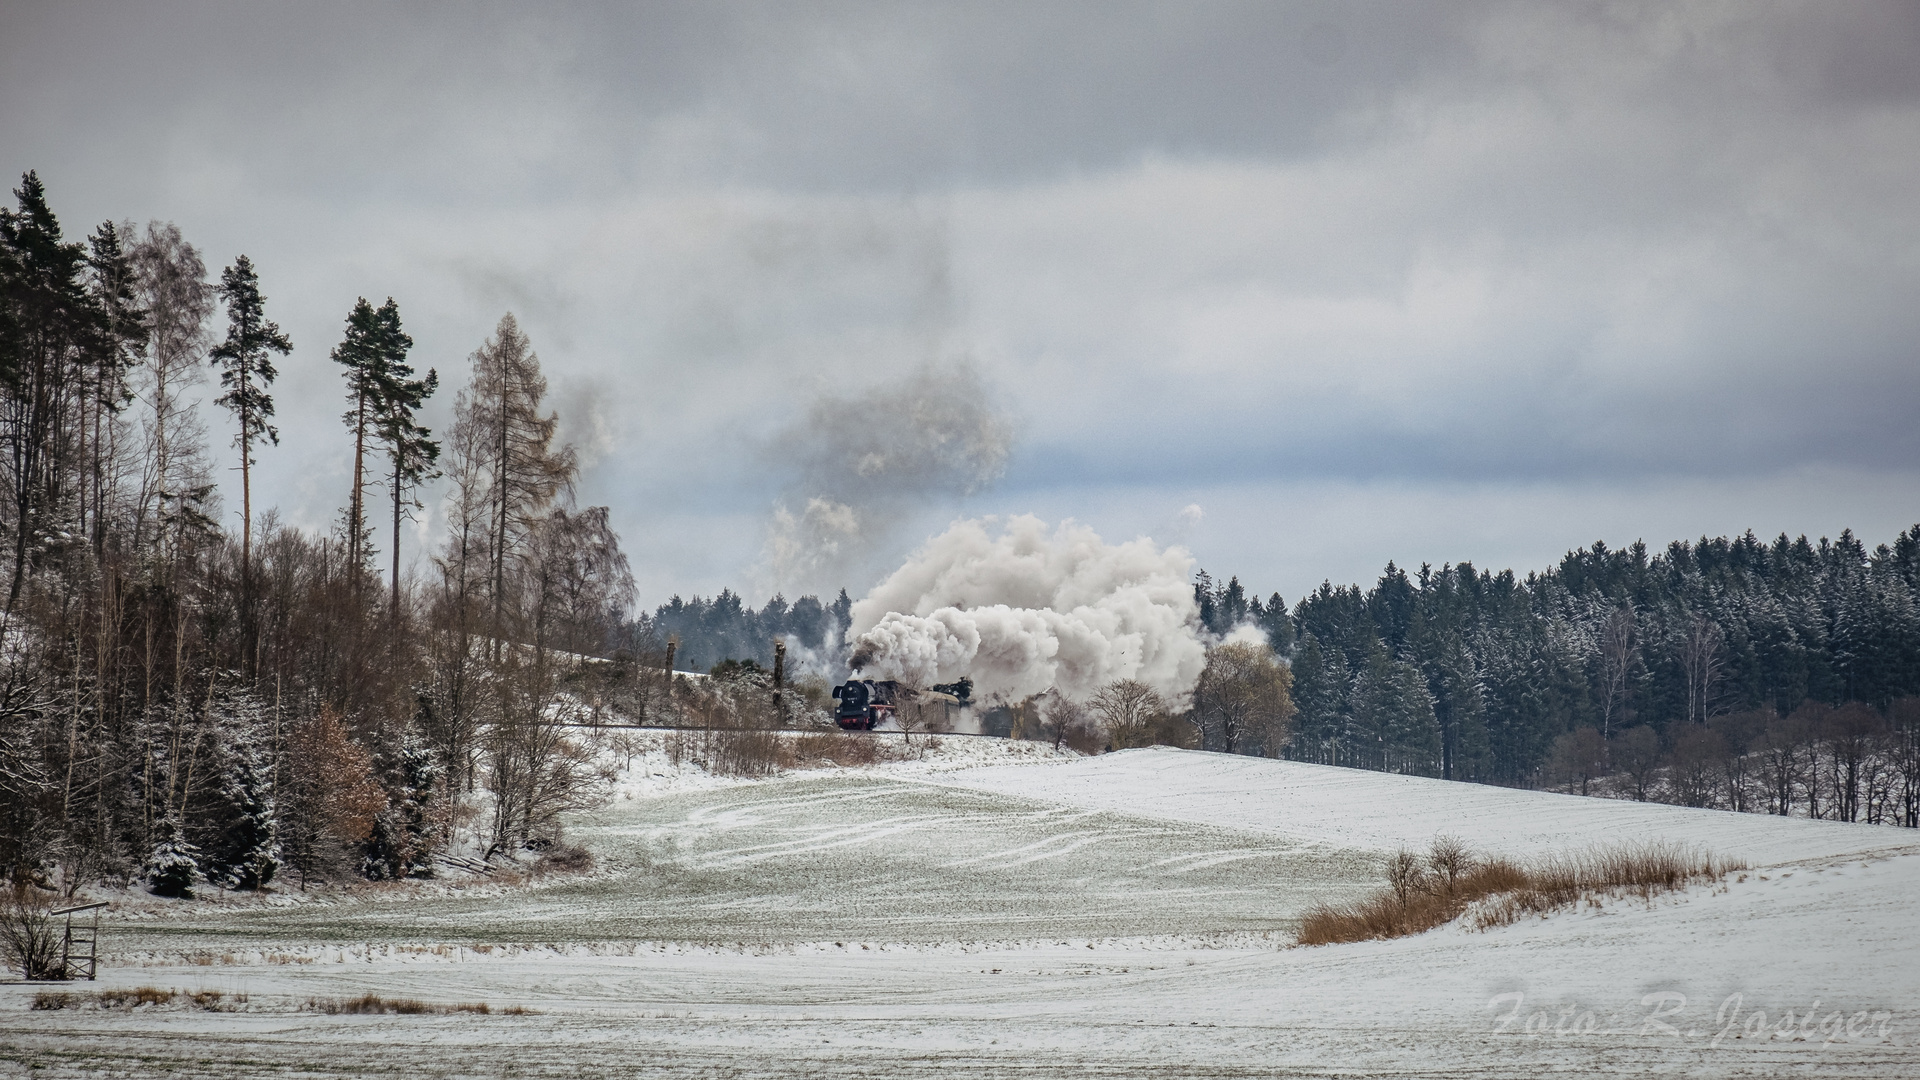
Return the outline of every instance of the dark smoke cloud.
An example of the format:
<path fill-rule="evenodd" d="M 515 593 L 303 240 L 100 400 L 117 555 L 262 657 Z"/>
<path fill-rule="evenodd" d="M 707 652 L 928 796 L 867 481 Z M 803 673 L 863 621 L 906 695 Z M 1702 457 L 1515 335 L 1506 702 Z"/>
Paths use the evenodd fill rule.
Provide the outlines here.
<path fill-rule="evenodd" d="M 851 579 L 867 575 L 913 512 L 938 501 L 974 494 L 996 481 L 1005 471 L 1014 439 L 1014 422 L 997 408 L 993 394 L 972 364 L 954 362 L 922 366 L 905 376 L 845 394 L 828 394 L 813 403 L 803 418 L 776 439 L 776 455 L 792 470 L 794 481 L 776 509 L 766 543 L 766 570 L 777 588 L 821 591 L 859 582 Z"/>

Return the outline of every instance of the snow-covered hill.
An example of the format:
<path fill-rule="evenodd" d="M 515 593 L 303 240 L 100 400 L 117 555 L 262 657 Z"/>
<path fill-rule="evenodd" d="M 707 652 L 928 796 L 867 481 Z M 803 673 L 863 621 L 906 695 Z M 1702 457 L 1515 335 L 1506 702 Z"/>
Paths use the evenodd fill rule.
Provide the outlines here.
<path fill-rule="evenodd" d="M 1284 761 L 1153 748 L 1078 759 L 1043 770 L 1020 767 L 985 767 L 949 775 L 948 782 L 1064 804 L 1260 832 L 1344 848 L 1383 850 L 1406 846 L 1421 850 L 1438 834 L 1454 835 L 1484 853 L 1523 857 L 1564 852 L 1599 843 L 1650 840 L 1677 841 L 1758 866 L 1790 860 L 1920 848 L 1916 830 L 1697 809 L 1503 788 Z"/>
<path fill-rule="evenodd" d="M 109 930 L 109 954 L 137 941 L 150 955 L 104 968 L 103 985 L 222 990 L 226 1013 L 189 1006 L 28 1011 L 34 988 L 0 987 L 0 1073 L 142 1075 L 174 1068 L 205 1076 L 300 1074 L 534 1075 L 987 1077 L 1368 1075 L 1909 1076 L 1920 1074 L 1920 858 L 1910 831 L 1682 810 L 1176 751 L 1143 751 L 1072 760 L 1012 757 L 1013 745 L 980 740 L 928 759 L 721 786 L 634 776 L 611 808 L 576 823 L 575 834 L 601 857 L 596 877 L 531 889 L 371 895 L 338 904 L 221 912 Z M 1453 925 L 1413 939 L 1294 949 L 1285 930 L 1303 902 L 1372 888 L 1381 850 L 1451 833 L 1483 850 L 1524 856 L 1637 838 L 1693 843 L 1753 864 L 1721 884 L 1647 901 L 1616 901 L 1484 932 Z M 368 993 L 440 1003 L 487 1002 L 493 1014 L 330 1016 L 306 1002 Z"/>

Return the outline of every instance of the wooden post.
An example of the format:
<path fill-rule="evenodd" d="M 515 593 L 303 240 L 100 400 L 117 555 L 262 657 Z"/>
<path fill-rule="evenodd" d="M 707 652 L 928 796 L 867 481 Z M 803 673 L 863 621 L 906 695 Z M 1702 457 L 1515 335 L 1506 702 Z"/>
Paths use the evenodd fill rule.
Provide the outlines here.
<path fill-rule="evenodd" d="M 784 638 L 775 638 L 774 643 L 774 658 L 772 680 L 772 702 L 780 726 L 785 728 L 786 720 L 783 698 L 784 672 L 786 645 Z"/>
<path fill-rule="evenodd" d="M 665 665 L 666 695 L 667 699 L 671 701 L 673 689 L 674 662 L 678 643 L 677 636 L 671 636 L 667 644 L 666 659 Z"/>

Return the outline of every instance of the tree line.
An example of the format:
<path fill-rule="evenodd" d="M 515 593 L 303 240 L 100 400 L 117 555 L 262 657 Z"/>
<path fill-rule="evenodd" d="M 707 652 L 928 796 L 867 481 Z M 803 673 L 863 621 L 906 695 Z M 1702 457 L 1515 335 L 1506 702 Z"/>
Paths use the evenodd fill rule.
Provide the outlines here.
<path fill-rule="evenodd" d="M 675 643 L 674 667 L 680 671 L 705 672 L 724 660 L 754 661 L 760 668 L 772 668 L 775 639 L 784 639 L 812 653 L 817 667 L 837 667 L 841 658 L 836 652 L 844 643 L 851 624 L 851 599 L 843 587 L 833 601 L 823 604 L 817 596 L 807 595 L 791 602 L 778 593 L 757 610 L 746 606 L 742 597 L 727 588 L 712 598 L 673 596 L 650 613 L 641 613 L 634 622 L 633 635 L 636 640 Z"/>
<path fill-rule="evenodd" d="M 601 706 L 633 672 L 632 578 L 605 508 L 575 505 L 576 458 L 557 438 L 537 354 L 510 314 L 473 352 L 446 432 L 428 431 L 419 410 L 439 389 L 438 371 L 417 372 L 397 302 L 355 301 L 328 356 L 343 377 L 342 445 L 352 454 L 338 522 L 318 534 L 294 528 L 252 504 L 252 469 L 279 445 L 273 394 L 279 365 L 309 361 L 273 320 L 264 270 L 239 254 L 216 275 L 174 224 L 102 223 L 81 241 L 66 238 L 40 178 L 27 172 L 0 217 L 0 533 L 10 559 L 6 608 L 0 615 L 0 876 L 69 891 L 96 880 L 142 880 L 159 893 L 182 895 L 201 882 L 251 888 L 282 878 L 392 877 L 428 872 L 432 853 L 454 837 L 462 800 L 481 791 L 490 810 L 479 840 L 495 852 L 553 836 L 557 815 L 579 800 L 590 764 L 554 722 Z M 422 574 L 403 573 L 399 546 L 424 484 L 445 476 L 447 535 Z M 228 525 L 208 443 L 215 425 L 238 453 L 238 536 Z M 217 417 L 201 416 L 199 398 L 208 376 Z"/>
<path fill-rule="evenodd" d="M 1325 583 L 1290 607 L 1276 594 L 1262 602 L 1233 578 L 1221 585 L 1202 572 L 1194 589 L 1203 624 L 1216 636 L 1250 623 L 1290 666 L 1293 715 L 1285 738 L 1264 748 L 1298 760 L 1508 785 L 1549 786 L 1734 809 L 1920 826 L 1920 525 L 1870 550 L 1848 530 L 1835 540 L 1724 538 L 1674 542 L 1658 553 L 1639 543 L 1615 551 L 1602 543 L 1568 553 L 1554 568 L 1522 577 L 1458 564 L 1407 572 L 1391 563 L 1370 589 Z"/>

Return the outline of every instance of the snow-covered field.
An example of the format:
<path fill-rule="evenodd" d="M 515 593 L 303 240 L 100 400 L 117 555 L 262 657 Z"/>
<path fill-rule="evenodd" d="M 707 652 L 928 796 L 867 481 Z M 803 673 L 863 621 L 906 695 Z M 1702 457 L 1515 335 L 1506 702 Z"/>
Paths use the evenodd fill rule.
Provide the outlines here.
<path fill-rule="evenodd" d="M 114 917 L 100 986 L 222 990 L 221 1012 L 182 1005 L 28 1011 L 34 987 L 0 986 L 0 1070 L 37 1075 L 299 1075 L 1002 1076 L 1540 1075 L 1547 1072 L 1734 1076 L 1920 1075 L 1920 839 L 1913 832 L 1585 799 L 1171 750 L 1133 751 L 1084 759 L 997 740 L 949 738 L 923 759 L 737 783 L 672 768 L 658 752 L 637 756 L 609 808 L 576 821 L 572 835 L 597 854 L 593 874 L 520 887 L 416 885 L 323 900 L 290 895 L 132 910 Z M 1624 901 L 1478 934 L 1455 926 L 1401 941 L 1305 949 L 1287 947 L 1302 908 L 1374 888 L 1380 851 L 1445 832 L 1486 851 L 1523 856 L 1622 840 L 1662 838 L 1703 845 L 1754 867 L 1721 885 L 1644 904 Z M 369 993 L 443 1003 L 488 1003 L 491 1015 L 324 1015 L 305 1002 Z"/>

